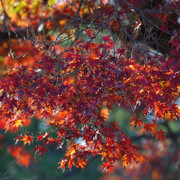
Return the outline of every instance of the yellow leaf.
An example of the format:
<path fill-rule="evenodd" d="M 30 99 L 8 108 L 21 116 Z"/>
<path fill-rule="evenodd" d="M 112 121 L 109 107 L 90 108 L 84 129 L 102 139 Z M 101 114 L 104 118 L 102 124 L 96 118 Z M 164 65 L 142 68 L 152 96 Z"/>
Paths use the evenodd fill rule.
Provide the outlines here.
<path fill-rule="evenodd" d="M 23 125 L 22 121 L 24 120 L 19 119 L 17 120 L 15 120 L 13 126 L 13 127 L 17 127 L 18 129 L 19 126 L 23 126 Z"/>

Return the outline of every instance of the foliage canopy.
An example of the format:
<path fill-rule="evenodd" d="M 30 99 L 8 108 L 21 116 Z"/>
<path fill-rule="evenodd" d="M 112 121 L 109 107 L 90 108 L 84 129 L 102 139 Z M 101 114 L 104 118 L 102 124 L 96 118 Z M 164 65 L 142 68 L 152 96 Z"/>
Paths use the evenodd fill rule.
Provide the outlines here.
<path fill-rule="evenodd" d="M 27 132 L 21 133 L 15 138 L 16 145 L 7 146 L 9 151 L 19 164 L 27 166 L 34 157 L 17 144 L 22 141 L 24 146 L 32 145 L 36 155 L 45 155 L 49 146 L 56 145 L 59 150 L 65 143 L 69 142 L 64 158 L 59 161 L 59 168 L 63 169 L 74 166 L 84 168 L 90 157 L 100 156 L 103 163 L 102 166 L 105 171 L 113 171 L 114 163 L 120 160 L 125 167 L 134 162 L 142 163 L 147 160 L 140 151 L 140 147 L 132 141 L 138 138 L 152 136 L 162 141 L 165 137 L 165 133 L 160 124 L 164 123 L 168 128 L 168 121 L 177 121 L 180 116 L 180 111 L 177 101 L 180 91 L 179 33 L 178 10 L 179 1 L 153 0 L 69 0 L 62 1 L 49 0 L 1 0 L 0 41 L 0 66 L 1 70 L 0 89 L 0 128 L 7 132 L 15 132 L 25 126 L 29 125 L 34 117 L 45 122 L 49 128 L 46 132 L 38 132 L 34 134 Z M 115 108 L 123 108 L 131 114 L 130 126 L 142 130 L 134 137 L 130 137 L 124 133 L 118 123 L 111 120 L 111 112 Z M 176 141 L 178 135 L 169 130 L 166 137 Z M 77 139 L 82 139 L 81 143 L 77 143 Z M 149 120 L 150 114 L 155 116 Z"/>

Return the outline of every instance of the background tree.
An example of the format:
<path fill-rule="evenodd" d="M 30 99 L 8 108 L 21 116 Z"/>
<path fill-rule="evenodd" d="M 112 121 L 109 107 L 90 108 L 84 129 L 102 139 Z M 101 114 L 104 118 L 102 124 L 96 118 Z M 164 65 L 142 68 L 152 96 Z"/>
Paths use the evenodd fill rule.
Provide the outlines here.
<path fill-rule="evenodd" d="M 140 150 L 142 139 L 154 137 L 162 141 L 165 137 L 165 129 L 170 142 L 178 144 L 179 133 L 172 130 L 169 125 L 169 121 L 177 121 L 180 115 L 177 100 L 179 96 L 180 69 L 179 56 L 179 26 L 178 1 L 159 1 L 127 0 L 101 1 L 75 0 L 57 1 L 53 0 L 45 1 L 35 1 L 24 0 L 15 1 L 1 0 L 0 40 L 1 44 L 0 52 L 1 68 L 0 91 L 0 127 L 7 132 L 20 132 L 15 139 L 17 145 L 9 146 L 8 150 L 19 164 L 28 166 L 33 157 L 29 152 L 25 152 L 23 147 L 19 146 L 21 142 L 25 147 L 29 145 L 34 152 L 40 156 L 47 153 L 51 146 L 60 149 L 66 145 L 66 153 L 59 163 L 59 168 L 65 169 L 72 166 L 84 168 L 92 157 L 100 156 L 103 163 L 102 167 L 105 172 L 113 171 L 118 160 L 126 167 L 135 162 L 142 163 L 148 159 Z M 121 108 L 129 113 L 125 123 L 135 127 L 127 132 L 113 117 Z M 41 128 L 47 129 L 43 132 L 27 132 L 23 127 L 31 124 L 36 118 L 45 123 Z M 177 154 L 177 144 L 171 154 Z M 132 143 L 138 139 L 140 143 Z"/>

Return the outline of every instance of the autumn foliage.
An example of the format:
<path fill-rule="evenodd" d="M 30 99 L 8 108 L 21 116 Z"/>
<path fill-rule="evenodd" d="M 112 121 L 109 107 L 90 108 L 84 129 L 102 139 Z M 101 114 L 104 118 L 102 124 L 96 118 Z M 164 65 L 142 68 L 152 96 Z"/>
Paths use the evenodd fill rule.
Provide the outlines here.
<path fill-rule="evenodd" d="M 124 108 L 131 114 L 130 123 L 131 131 L 137 131 L 137 138 L 149 136 L 154 137 L 156 141 L 164 146 L 164 139 L 176 137 L 176 134 L 162 129 L 161 122 L 167 125 L 169 121 L 178 121 L 180 117 L 180 109 L 177 101 L 180 91 L 179 33 L 176 10 L 178 5 L 178 1 L 169 1 L 165 7 L 165 1 L 122 0 L 108 1 L 69 0 L 63 1 L 25 1 L 2 0 L 0 12 L 3 17 L 0 23 L 2 37 L 0 41 L 0 66 L 1 70 L 0 87 L 0 128 L 6 132 L 18 132 L 23 126 L 29 126 L 33 118 L 45 121 L 49 129 L 45 132 L 39 132 L 32 134 L 26 131 L 15 137 L 16 144 L 6 147 L 19 164 L 28 167 L 30 161 L 34 161 L 33 153 L 40 156 L 45 155 L 50 146 L 55 146 L 59 149 L 66 147 L 64 158 L 59 160 L 59 168 L 66 169 L 74 166 L 84 168 L 88 163 L 89 158 L 100 156 L 103 170 L 107 172 L 114 171 L 122 165 L 127 168 L 137 163 L 136 168 L 143 170 L 142 163 L 153 161 L 150 156 L 140 150 L 156 148 L 149 141 L 141 146 L 134 142 L 133 137 L 129 137 L 116 122 L 111 120 L 111 113 L 116 108 Z M 30 145 L 32 149 L 31 153 L 24 148 Z M 84 143 L 75 143 L 80 137 Z M 4 137 L 0 134 L 0 143 Z M 149 115 L 154 116 L 149 121 Z M 69 141 L 69 146 L 63 145 Z M 127 170 L 129 174 L 135 171 Z M 157 152 L 156 157 L 161 158 Z"/>

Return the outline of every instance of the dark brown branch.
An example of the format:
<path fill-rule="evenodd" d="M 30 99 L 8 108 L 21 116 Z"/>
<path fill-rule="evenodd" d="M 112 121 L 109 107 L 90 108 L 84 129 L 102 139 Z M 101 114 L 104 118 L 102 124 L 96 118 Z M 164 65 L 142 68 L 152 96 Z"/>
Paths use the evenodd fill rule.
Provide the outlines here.
<path fill-rule="evenodd" d="M 14 31 L 4 32 L 0 32 L 0 42 L 6 41 L 10 39 L 19 39 L 24 37 L 27 36 L 27 29 L 22 29 L 24 30 Z"/>

